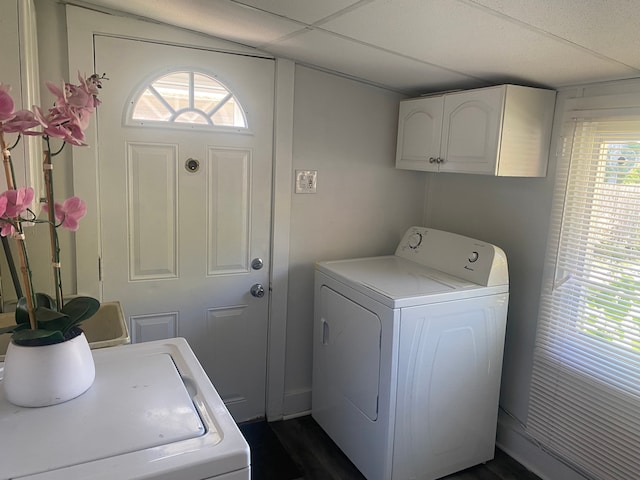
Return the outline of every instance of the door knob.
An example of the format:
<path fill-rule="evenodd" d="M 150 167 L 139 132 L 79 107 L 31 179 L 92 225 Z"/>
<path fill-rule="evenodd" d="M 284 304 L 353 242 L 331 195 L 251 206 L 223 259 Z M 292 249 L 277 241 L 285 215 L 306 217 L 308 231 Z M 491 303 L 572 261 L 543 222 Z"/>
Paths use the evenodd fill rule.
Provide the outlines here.
<path fill-rule="evenodd" d="M 262 298 L 265 294 L 265 290 L 262 284 L 257 283 L 252 286 L 250 290 L 251 295 L 252 295 L 257 298 Z"/>

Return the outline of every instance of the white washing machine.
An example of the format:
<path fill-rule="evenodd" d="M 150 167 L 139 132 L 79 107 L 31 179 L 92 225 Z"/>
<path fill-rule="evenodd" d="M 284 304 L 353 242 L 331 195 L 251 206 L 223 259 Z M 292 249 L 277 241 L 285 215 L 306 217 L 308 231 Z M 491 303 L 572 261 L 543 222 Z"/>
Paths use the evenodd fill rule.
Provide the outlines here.
<path fill-rule="evenodd" d="M 185 340 L 179 338 L 93 350 L 97 378 L 90 389 L 79 397 L 61 404 L 40 408 L 21 408 L 6 401 L 0 380 L 0 479 L 63 480 L 131 480 L 135 479 L 174 480 L 250 480 L 250 455 L 247 443 Z"/>
<path fill-rule="evenodd" d="M 508 298 L 508 273 L 506 256 L 500 248 L 484 242 L 446 232 L 420 227 L 411 227 L 403 237 L 394 255 L 337 261 L 320 262 L 316 265 L 312 405 L 312 416 L 368 480 L 425 480 L 434 479 L 492 459 L 494 454 L 499 394 Z"/>

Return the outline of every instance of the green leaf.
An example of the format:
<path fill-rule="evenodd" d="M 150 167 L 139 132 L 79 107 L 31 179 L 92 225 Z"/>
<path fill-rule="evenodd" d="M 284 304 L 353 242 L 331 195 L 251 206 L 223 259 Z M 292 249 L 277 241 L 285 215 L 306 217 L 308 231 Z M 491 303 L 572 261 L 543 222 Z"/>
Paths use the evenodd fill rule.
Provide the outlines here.
<path fill-rule="evenodd" d="M 38 307 L 35 312 L 35 315 L 39 329 L 50 331 L 59 331 L 63 333 L 74 324 L 73 323 L 69 316 L 61 312 L 42 307 Z"/>
<path fill-rule="evenodd" d="M 16 308 L 15 316 L 17 324 L 29 323 L 29 317 L 26 297 L 22 296 L 18 301 Z M 45 293 L 36 293 L 36 307 L 42 307 L 50 310 L 57 311 L 57 306 L 55 300 Z"/>
<path fill-rule="evenodd" d="M 70 318 L 71 322 L 70 326 L 76 325 L 89 318 L 97 312 L 100 306 L 100 302 L 94 298 L 88 297 L 76 297 L 67 302 L 62 309 L 62 312 Z"/>
<path fill-rule="evenodd" d="M 52 331 L 40 329 L 33 330 L 29 329 L 25 329 L 13 334 L 13 340 L 16 344 L 24 346 L 39 346 L 60 343 L 64 341 L 64 337 L 60 331 Z"/>
<path fill-rule="evenodd" d="M 29 324 L 15 324 L 17 325 L 13 325 L 5 327 L 0 328 L 0 334 L 8 333 L 12 333 L 29 328 Z"/>
<path fill-rule="evenodd" d="M 18 326 L 19 325 L 11 325 L 9 326 L 0 328 L 0 334 L 9 333 L 13 333 L 14 331 Z"/>

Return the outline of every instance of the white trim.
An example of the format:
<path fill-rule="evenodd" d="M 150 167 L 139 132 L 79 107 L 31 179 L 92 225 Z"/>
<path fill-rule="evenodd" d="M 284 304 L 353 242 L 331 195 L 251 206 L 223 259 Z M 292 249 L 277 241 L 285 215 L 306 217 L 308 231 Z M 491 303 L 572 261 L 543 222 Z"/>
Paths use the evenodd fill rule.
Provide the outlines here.
<path fill-rule="evenodd" d="M 603 116 L 603 112 L 613 112 L 617 114 L 623 113 L 629 110 L 636 110 L 640 109 L 640 98 L 637 93 L 618 94 L 584 97 L 568 98 L 566 101 L 565 111 L 572 115 L 575 113 L 595 113 L 599 116 Z"/>
<path fill-rule="evenodd" d="M 294 390 L 290 390 L 284 394 L 284 413 L 283 418 L 292 418 L 304 412 L 310 411 L 312 400 L 312 393 L 311 388 L 299 388 Z"/>
<path fill-rule="evenodd" d="M 268 349 L 268 356 L 266 414 L 269 421 L 280 420 L 284 412 L 284 399 L 286 356 L 286 338 L 290 233 L 291 213 L 293 150 L 293 125 L 294 79 L 295 64 L 288 60 L 276 59 L 274 122 L 273 186 L 272 211 L 272 242 L 271 295 Z"/>
<path fill-rule="evenodd" d="M 30 108 L 34 105 L 40 105 L 40 90 L 36 16 L 35 7 L 33 0 L 18 0 L 18 21 L 20 60 L 21 92 L 22 108 Z M 25 155 L 25 184 L 34 187 L 37 199 L 45 196 L 45 190 L 42 172 L 42 158 L 43 143 L 41 138 L 37 136 L 23 136 Z M 31 207 L 36 216 L 39 215 L 41 206 L 39 202 L 34 202 Z"/>

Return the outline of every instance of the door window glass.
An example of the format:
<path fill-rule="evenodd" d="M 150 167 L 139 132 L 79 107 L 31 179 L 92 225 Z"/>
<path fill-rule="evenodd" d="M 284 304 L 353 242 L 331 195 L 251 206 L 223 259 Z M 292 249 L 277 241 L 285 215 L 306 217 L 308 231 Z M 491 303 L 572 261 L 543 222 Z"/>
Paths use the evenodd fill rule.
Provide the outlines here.
<path fill-rule="evenodd" d="M 157 123 L 166 126 L 170 124 L 177 126 L 187 126 L 248 128 L 242 108 L 235 95 L 224 85 L 219 81 L 204 73 L 193 71 L 176 71 L 158 77 L 142 88 L 130 104 L 131 108 L 128 116 L 129 124 L 145 125 Z"/>

